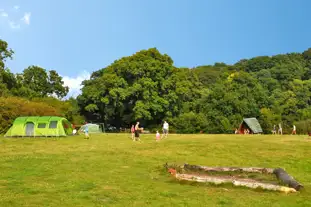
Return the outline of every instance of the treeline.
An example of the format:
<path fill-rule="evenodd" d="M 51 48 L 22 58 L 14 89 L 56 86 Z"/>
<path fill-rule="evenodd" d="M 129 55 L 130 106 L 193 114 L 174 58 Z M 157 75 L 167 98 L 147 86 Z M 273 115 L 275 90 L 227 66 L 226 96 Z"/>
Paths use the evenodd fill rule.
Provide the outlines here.
<path fill-rule="evenodd" d="M 99 120 L 117 127 L 128 127 L 136 121 L 140 121 L 145 128 L 159 129 L 164 119 L 170 123 L 172 130 L 182 133 L 194 133 L 202 131 L 206 133 L 233 133 L 234 129 L 238 127 L 244 117 L 255 117 L 259 119 L 265 133 L 270 133 L 274 124 L 282 123 L 285 131 L 290 131 L 293 124 L 297 125 L 298 132 L 305 133 L 310 130 L 311 110 L 311 49 L 301 53 L 293 53 L 269 57 L 265 56 L 242 60 L 233 65 L 227 65 L 222 63 L 194 68 L 174 68 L 173 60 L 167 55 L 161 54 L 155 47 L 148 50 L 143 50 L 131 56 L 119 59 L 107 67 L 94 72 L 89 80 L 83 82 L 82 94 L 77 98 L 81 111 L 88 119 Z"/>
<path fill-rule="evenodd" d="M 180 133 L 196 133 L 202 131 L 206 133 L 233 133 L 234 129 L 238 127 L 244 117 L 257 117 L 265 132 L 270 133 L 274 124 L 282 123 L 285 132 L 291 130 L 292 125 L 296 124 L 298 132 L 305 133 L 311 130 L 311 48 L 302 53 L 291 53 L 269 57 L 263 56 L 241 60 L 232 66 L 222 63 L 194 68 L 178 68 L 174 66 L 173 61 L 168 55 L 162 54 L 155 48 L 140 51 L 133 55 L 117 60 L 107 67 L 92 73 L 90 80 L 83 81 L 82 93 L 77 98 L 64 101 L 58 100 L 68 94 L 68 88 L 64 87 L 62 79 L 54 70 L 49 71 L 36 66 L 31 66 L 25 69 L 22 74 L 12 74 L 5 66 L 5 60 L 12 57 L 13 51 L 9 49 L 6 42 L 1 41 L 0 54 L 0 97 L 0 120 L 11 120 L 20 113 L 7 113 L 6 118 L 1 115 L 8 111 L 1 107 L 13 106 L 17 99 L 31 105 L 24 104 L 23 114 L 36 115 L 50 115 L 59 114 L 76 123 L 85 120 L 95 122 L 103 122 L 107 127 L 128 128 L 136 121 L 140 121 L 142 126 L 151 130 L 159 129 L 164 120 L 169 121 L 171 130 Z M 32 104 L 37 104 L 34 111 Z M 40 110 L 44 107 L 48 110 Z"/>

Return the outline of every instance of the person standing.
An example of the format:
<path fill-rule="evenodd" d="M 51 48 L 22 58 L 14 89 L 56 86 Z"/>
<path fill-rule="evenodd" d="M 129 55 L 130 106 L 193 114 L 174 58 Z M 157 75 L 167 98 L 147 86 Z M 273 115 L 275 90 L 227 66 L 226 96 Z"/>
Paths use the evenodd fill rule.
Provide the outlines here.
<path fill-rule="evenodd" d="M 282 126 L 280 122 L 279 125 L 278 134 L 281 134 L 282 136 Z"/>
<path fill-rule="evenodd" d="M 85 135 L 85 139 L 89 139 L 89 132 L 88 125 L 85 125 L 84 133 Z"/>
<path fill-rule="evenodd" d="M 131 136 L 133 141 L 135 141 L 135 127 L 136 126 L 132 125 L 131 130 L 131 135 L 133 136 Z"/>
<path fill-rule="evenodd" d="M 160 134 L 157 130 L 156 133 L 156 141 L 160 141 Z"/>
<path fill-rule="evenodd" d="M 140 137 L 139 139 L 140 135 L 140 133 L 139 135 L 140 131 L 141 130 L 144 128 L 139 128 L 139 124 L 141 123 L 137 122 L 135 126 L 135 130 L 134 135 L 135 133 L 135 141 L 140 141 Z"/>
<path fill-rule="evenodd" d="M 297 126 L 293 125 L 292 135 L 296 135 L 296 127 Z"/>
<path fill-rule="evenodd" d="M 165 135 L 165 138 L 167 138 L 169 129 L 169 125 L 165 120 L 163 126 L 163 130 L 162 139 Z"/>
<path fill-rule="evenodd" d="M 276 134 L 276 125 L 273 126 L 272 134 Z"/>

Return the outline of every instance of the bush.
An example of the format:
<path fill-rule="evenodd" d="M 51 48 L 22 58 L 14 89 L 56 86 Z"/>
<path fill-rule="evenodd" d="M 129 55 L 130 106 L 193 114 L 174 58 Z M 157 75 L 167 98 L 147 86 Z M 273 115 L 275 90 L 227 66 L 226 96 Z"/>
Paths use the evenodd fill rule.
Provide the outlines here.
<path fill-rule="evenodd" d="M 208 122 L 204 114 L 200 113 L 188 112 L 190 113 L 185 113 L 173 119 L 172 120 L 172 126 L 176 128 L 176 132 L 179 133 L 200 133 L 201 131 L 206 132 L 206 130 L 208 126 Z M 170 128 L 170 133 L 171 131 L 171 126 Z"/>
<path fill-rule="evenodd" d="M 296 127 L 297 134 L 307 134 L 311 132 L 311 119 L 306 120 L 300 121 L 299 121 L 295 123 Z"/>
<path fill-rule="evenodd" d="M 5 133 L 9 128 L 17 117 L 22 116 L 59 116 L 61 115 L 60 111 L 53 107 L 45 103 L 43 103 L 33 102 L 25 99 L 14 97 L 0 97 L 0 134 Z"/>

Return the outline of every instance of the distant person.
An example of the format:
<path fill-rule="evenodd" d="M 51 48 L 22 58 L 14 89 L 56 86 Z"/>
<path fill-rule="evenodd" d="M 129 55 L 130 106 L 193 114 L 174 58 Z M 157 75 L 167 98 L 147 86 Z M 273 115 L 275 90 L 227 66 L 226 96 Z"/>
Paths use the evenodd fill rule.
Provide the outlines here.
<path fill-rule="evenodd" d="M 238 134 L 238 129 L 235 129 L 235 134 Z"/>
<path fill-rule="evenodd" d="M 89 132 L 88 125 L 85 125 L 84 131 L 85 137 L 85 139 L 89 139 Z"/>
<path fill-rule="evenodd" d="M 77 131 L 74 127 L 73 131 L 73 135 L 76 135 Z"/>
<path fill-rule="evenodd" d="M 279 125 L 278 134 L 282 135 L 282 126 L 280 122 Z"/>
<path fill-rule="evenodd" d="M 167 138 L 169 129 L 169 125 L 165 120 L 163 126 L 163 131 L 162 138 L 165 138 L 163 137 Z"/>
<path fill-rule="evenodd" d="M 297 126 L 293 125 L 292 135 L 296 135 L 296 127 Z"/>
<path fill-rule="evenodd" d="M 156 141 L 160 141 L 160 134 L 157 130 L 156 133 Z"/>
<path fill-rule="evenodd" d="M 131 135 L 133 136 L 131 136 L 133 141 L 135 141 L 135 127 L 136 126 L 132 125 L 131 130 Z"/>
<path fill-rule="evenodd" d="M 140 141 L 140 137 L 139 139 L 140 135 L 140 130 L 143 130 L 143 128 L 139 128 L 139 124 L 141 123 L 137 122 L 135 126 L 135 133 L 134 131 L 135 135 L 135 141 Z"/>
<path fill-rule="evenodd" d="M 276 125 L 273 126 L 272 134 L 276 134 Z"/>

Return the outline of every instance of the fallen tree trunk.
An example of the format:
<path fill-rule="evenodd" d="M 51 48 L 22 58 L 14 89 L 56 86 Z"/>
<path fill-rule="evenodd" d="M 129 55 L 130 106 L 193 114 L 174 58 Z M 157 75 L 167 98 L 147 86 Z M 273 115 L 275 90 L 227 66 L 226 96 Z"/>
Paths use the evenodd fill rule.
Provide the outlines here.
<path fill-rule="evenodd" d="M 272 168 L 267 168 L 251 167 L 245 168 L 247 167 L 212 167 L 196 165 L 184 164 L 184 169 L 193 170 L 202 170 L 208 172 L 241 172 L 256 173 L 269 174 L 273 174 L 274 169 Z"/>
<path fill-rule="evenodd" d="M 275 168 L 273 172 L 276 176 L 278 180 L 279 180 L 290 187 L 293 188 L 298 191 L 304 187 L 299 183 L 283 169 L 281 168 Z"/>
<path fill-rule="evenodd" d="M 220 184 L 231 183 L 236 186 L 242 186 L 255 189 L 260 188 L 264 189 L 269 190 L 279 191 L 288 193 L 291 192 L 297 192 L 294 188 L 290 188 L 288 187 L 271 184 L 259 182 L 253 180 L 247 179 L 240 179 L 229 177 L 206 176 L 200 176 L 189 174 L 180 174 L 176 173 L 176 174 L 172 173 L 175 178 L 179 180 L 193 181 L 203 183 L 212 183 L 218 185 Z"/>
<path fill-rule="evenodd" d="M 205 179 L 210 180 L 205 182 L 216 183 L 214 184 L 225 182 L 231 182 L 235 185 L 241 185 L 249 187 L 253 186 L 254 189 L 257 186 L 266 189 L 272 188 L 280 191 L 289 192 L 293 192 L 292 189 L 296 191 L 302 190 L 303 186 L 299 183 L 282 168 L 270 168 L 248 167 L 214 167 L 195 165 L 185 164 L 181 165 L 175 164 L 168 164 L 166 163 L 165 167 L 170 170 L 174 169 L 176 175 L 183 175 L 185 179 L 188 179 L 187 175 L 184 170 L 189 171 L 193 171 L 216 172 L 235 172 L 237 173 L 242 172 L 253 173 L 270 174 L 274 174 L 279 181 L 288 186 L 288 187 L 271 184 L 258 182 L 252 179 L 242 179 L 234 177 L 222 176 L 221 175 L 215 176 L 211 176 L 207 175 L 203 176 L 193 175 L 190 174 L 189 176 L 194 176 L 200 183 L 200 180 Z"/>

